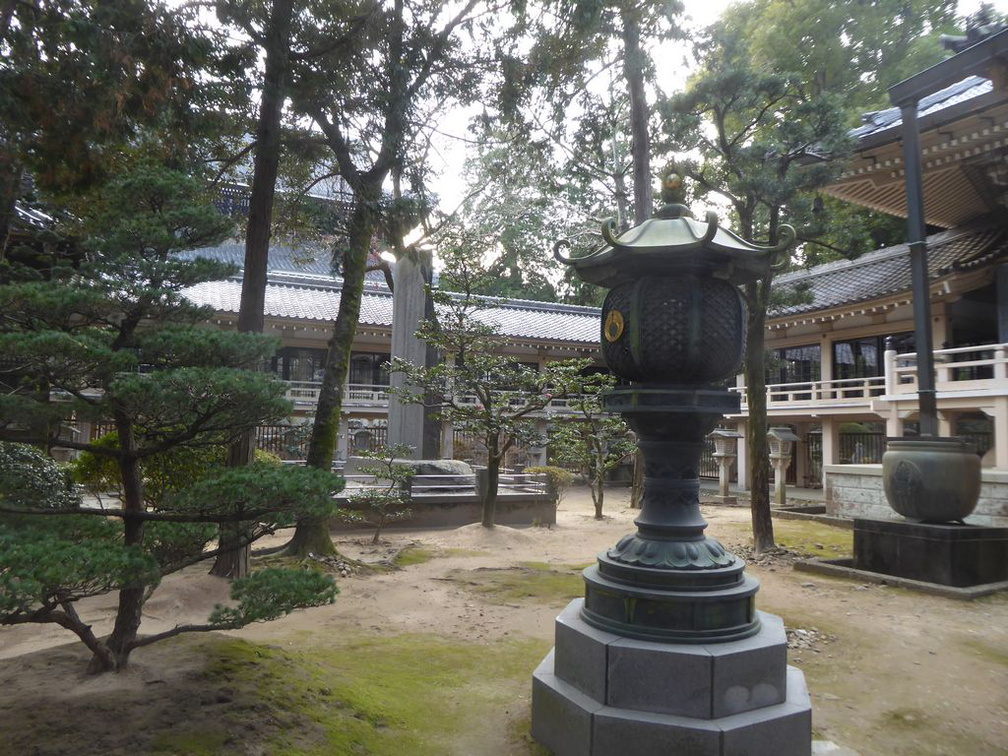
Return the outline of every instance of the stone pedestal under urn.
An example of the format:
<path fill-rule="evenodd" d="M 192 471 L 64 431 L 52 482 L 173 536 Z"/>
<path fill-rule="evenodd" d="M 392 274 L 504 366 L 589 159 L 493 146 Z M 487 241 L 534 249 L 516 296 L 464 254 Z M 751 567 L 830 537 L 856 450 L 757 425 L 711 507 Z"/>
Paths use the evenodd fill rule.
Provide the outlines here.
<path fill-rule="evenodd" d="M 724 382 L 736 373 L 744 356 L 746 308 L 737 286 L 762 276 L 794 237 L 789 228 L 783 244 L 774 248 L 755 247 L 719 226 L 713 212 L 701 223 L 678 201 L 682 182 L 674 175 L 666 179 L 666 204 L 648 221 L 616 237 L 611 221 L 602 227 L 607 247 L 575 260 L 555 253 L 585 280 L 610 289 L 602 309 L 601 341 L 604 360 L 622 382 L 603 399 L 607 408 L 622 415 L 637 436 L 644 461 L 644 497 L 635 532 L 624 537 L 584 571 L 585 596 L 572 602 L 556 620 L 556 645 L 533 674 L 532 735 L 557 756 L 727 755 L 806 756 L 811 752 L 811 706 L 802 672 L 787 665 L 785 630 L 781 619 L 756 610 L 757 581 L 745 573 L 743 561 L 705 533 L 707 525 L 700 512 L 698 471 L 705 438 L 726 413 L 739 412 L 739 395 L 728 390 Z"/>
<path fill-rule="evenodd" d="M 1008 528 L 971 525 L 965 522 L 977 504 L 981 486 L 980 459 L 972 443 L 956 437 L 890 438 L 883 459 L 883 484 L 887 501 L 894 512 L 904 518 L 899 520 L 854 519 L 854 569 L 958 588 L 984 586 L 1008 581 Z"/>

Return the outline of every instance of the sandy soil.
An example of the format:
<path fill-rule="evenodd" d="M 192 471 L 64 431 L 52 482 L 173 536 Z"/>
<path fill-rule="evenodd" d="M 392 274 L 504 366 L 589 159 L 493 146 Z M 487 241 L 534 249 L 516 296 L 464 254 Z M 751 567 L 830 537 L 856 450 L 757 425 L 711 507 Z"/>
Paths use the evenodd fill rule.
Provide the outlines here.
<path fill-rule="evenodd" d="M 967 603 L 925 596 L 894 588 L 812 576 L 792 570 L 793 556 L 786 553 L 752 562 L 747 570 L 762 582 L 757 607 L 784 617 L 791 641 L 789 662 L 803 668 L 813 697 L 815 737 L 835 741 L 866 756 L 897 754 L 1008 754 L 1008 594 Z M 486 601 L 449 576 L 454 570 L 494 569 L 531 561 L 568 565 L 585 564 L 633 528 L 625 490 L 608 492 L 605 521 L 593 520 L 590 500 L 585 490 L 574 490 L 563 499 L 554 528 L 485 528 L 475 525 L 450 530 L 390 532 L 377 547 L 359 533 L 338 538 L 342 551 L 365 561 L 381 561 L 411 542 L 439 550 L 438 558 L 397 571 L 342 579 L 338 603 L 244 629 L 237 636 L 287 646 L 333 633 L 360 631 L 381 634 L 428 632 L 476 643 L 491 643 L 510 636 L 551 640 L 557 607 L 526 602 L 503 605 Z M 183 645 L 161 644 L 136 651 L 132 668 L 125 674 L 89 678 L 80 673 L 83 651 L 60 627 L 0 627 L 0 754 L 23 752 L 5 750 L 5 734 L 31 727 L 33 719 L 50 719 L 96 691 L 117 691 L 125 700 L 158 686 L 199 699 L 199 676 Z M 183 622 L 204 620 L 213 604 L 226 600 L 227 585 L 198 567 L 168 578 L 147 604 L 142 631 L 153 632 Z M 741 508 L 705 507 L 709 532 L 741 555 L 747 552 L 748 511 Z M 90 600 L 81 609 L 100 633 L 108 630 L 112 597 Z M 505 736 L 488 735 L 473 752 L 485 756 L 517 752 Z M 101 710 L 73 708 L 78 729 L 83 717 L 95 717 L 89 726 L 99 729 L 114 716 L 115 706 Z M 171 711 L 146 706 L 142 726 L 170 726 Z M 74 742 L 73 725 L 67 724 L 67 750 L 48 750 L 44 753 L 91 754 Z"/>

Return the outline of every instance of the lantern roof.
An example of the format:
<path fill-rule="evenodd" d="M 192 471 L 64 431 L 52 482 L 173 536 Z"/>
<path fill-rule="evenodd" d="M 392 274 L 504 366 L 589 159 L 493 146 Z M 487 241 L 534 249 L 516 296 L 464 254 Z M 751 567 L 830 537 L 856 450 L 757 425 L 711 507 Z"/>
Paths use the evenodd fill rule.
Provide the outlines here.
<path fill-rule="evenodd" d="M 669 203 L 660 208 L 652 218 L 616 236 L 616 221 L 610 218 L 603 222 L 602 235 L 608 245 L 584 257 L 568 258 L 561 253 L 564 242 L 557 243 L 554 252 L 557 259 L 574 267 L 582 280 L 608 288 L 645 277 L 690 274 L 724 279 L 736 285 L 754 281 L 766 275 L 795 239 L 794 230 L 788 225 L 781 226 L 781 242 L 773 246 L 762 246 L 751 244 L 727 229 L 720 227 L 716 213 L 708 211 L 704 222 L 697 221 L 685 204 Z"/>

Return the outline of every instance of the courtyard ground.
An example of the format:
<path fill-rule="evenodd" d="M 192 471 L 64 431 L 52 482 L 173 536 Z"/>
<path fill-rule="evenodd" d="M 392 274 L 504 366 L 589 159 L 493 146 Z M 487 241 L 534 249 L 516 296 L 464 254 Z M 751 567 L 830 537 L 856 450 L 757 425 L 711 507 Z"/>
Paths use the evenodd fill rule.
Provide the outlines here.
<path fill-rule="evenodd" d="M 553 644 L 553 618 L 581 589 L 580 570 L 633 527 L 626 489 L 607 491 L 605 520 L 594 521 L 587 489 L 574 489 L 560 502 L 556 526 L 484 529 L 478 525 L 438 531 L 391 531 L 374 547 L 365 533 L 337 535 L 343 553 L 380 566 L 338 578 L 341 593 L 335 604 L 233 632 L 181 637 L 136 651 L 128 672 L 98 677 L 84 675 L 87 652 L 64 631 L 51 626 L 0 628 L 0 754 L 48 756 L 102 754 L 345 754 L 519 756 L 543 753 L 528 737 L 531 672 Z M 841 555 L 850 552 L 851 532 L 815 523 L 780 520 L 774 523 L 782 551 L 750 562 L 748 571 L 762 582 L 757 607 L 783 617 L 790 633 L 789 662 L 803 669 L 812 695 L 814 737 L 833 741 L 867 756 L 946 754 L 958 756 L 1008 754 L 1008 594 L 963 603 L 890 587 L 809 575 L 791 568 L 796 555 Z M 146 607 L 143 632 L 204 619 L 213 604 L 227 600 L 227 585 L 198 566 L 165 580 Z M 704 507 L 710 533 L 741 556 L 751 558 L 746 508 Z M 109 597 L 88 601 L 81 612 L 106 632 L 114 599 Z"/>

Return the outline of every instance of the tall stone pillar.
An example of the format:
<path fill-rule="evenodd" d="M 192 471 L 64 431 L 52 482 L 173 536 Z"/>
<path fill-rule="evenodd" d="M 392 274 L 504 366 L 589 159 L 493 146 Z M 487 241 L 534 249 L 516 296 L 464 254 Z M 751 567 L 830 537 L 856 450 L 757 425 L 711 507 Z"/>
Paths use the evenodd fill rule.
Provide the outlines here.
<path fill-rule="evenodd" d="M 415 333 L 424 318 L 434 311 L 425 287 L 432 281 L 432 254 L 430 250 L 418 250 L 416 261 L 405 256 L 396 262 L 393 271 L 394 292 L 393 299 L 392 356 L 404 359 L 418 365 L 431 365 L 436 357 L 426 343 L 415 337 Z M 435 459 L 440 457 L 440 425 L 421 404 L 403 404 L 394 394 L 389 397 L 388 440 L 389 445 L 404 444 L 414 449 L 410 457 L 416 459 Z M 402 388 L 404 381 L 403 374 L 394 373 L 390 380 L 392 388 Z"/>

